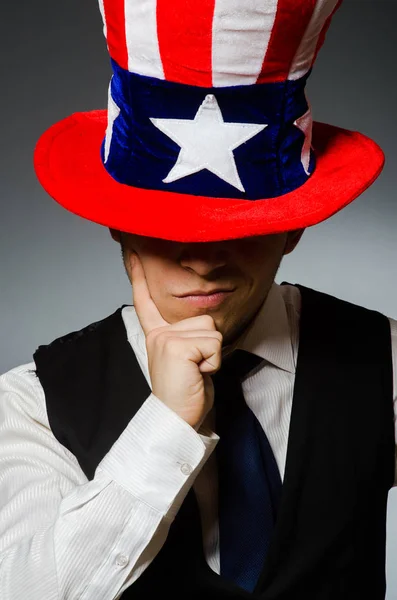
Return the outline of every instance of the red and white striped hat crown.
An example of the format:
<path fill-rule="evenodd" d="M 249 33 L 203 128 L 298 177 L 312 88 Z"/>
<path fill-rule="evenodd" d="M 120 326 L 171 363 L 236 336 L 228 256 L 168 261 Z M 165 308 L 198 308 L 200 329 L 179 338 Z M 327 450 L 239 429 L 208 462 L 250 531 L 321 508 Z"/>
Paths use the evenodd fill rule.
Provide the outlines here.
<path fill-rule="evenodd" d="M 188 85 L 206 87 L 220 87 L 280 82 L 301 79 L 311 68 L 322 45 L 333 15 L 343 0 L 204 0 L 147 0 L 143 1 L 120 0 L 98 0 L 104 23 L 104 30 L 110 56 L 121 68 L 134 73 Z"/>

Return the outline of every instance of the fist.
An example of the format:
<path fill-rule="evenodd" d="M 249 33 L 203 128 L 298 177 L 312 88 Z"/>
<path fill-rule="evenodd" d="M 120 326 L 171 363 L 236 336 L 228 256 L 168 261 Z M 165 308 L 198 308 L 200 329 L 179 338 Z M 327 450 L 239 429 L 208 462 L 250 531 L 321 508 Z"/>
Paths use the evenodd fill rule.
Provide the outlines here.
<path fill-rule="evenodd" d="M 214 386 L 211 376 L 221 368 L 223 335 L 216 329 L 214 320 L 209 314 L 188 318 L 172 324 L 164 320 L 151 297 L 142 264 L 138 256 L 134 254 L 131 263 L 131 277 L 133 288 L 135 310 L 145 335 L 149 369 L 153 394 L 176 413 L 197 431 L 213 406 L 214 400 Z"/>

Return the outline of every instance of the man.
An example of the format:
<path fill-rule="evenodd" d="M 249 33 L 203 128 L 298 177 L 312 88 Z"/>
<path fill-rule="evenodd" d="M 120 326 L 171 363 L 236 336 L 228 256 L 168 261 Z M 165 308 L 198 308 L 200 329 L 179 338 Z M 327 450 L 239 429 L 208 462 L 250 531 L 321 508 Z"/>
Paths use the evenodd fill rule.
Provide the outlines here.
<path fill-rule="evenodd" d="M 339 1 L 331 0 L 178 1 L 124 2 L 100 1 L 113 70 L 108 110 L 75 114 L 50 128 L 41 138 L 35 152 L 35 169 L 46 190 L 68 210 L 108 227 L 114 240 L 121 245 L 125 267 L 133 289 L 133 305 L 125 305 L 104 319 L 38 348 L 33 361 L 3 374 L 0 381 L 0 597 L 5 600 L 80 598 L 84 600 L 170 596 L 176 599 L 259 597 L 268 600 L 382 599 L 385 594 L 385 528 L 387 493 L 396 483 L 397 323 L 383 315 L 298 285 L 273 283 L 281 260 L 297 246 L 305 228 L 324 220 L 353 200 L 379 176 L 385 159 L 379 146 L 361 134 L 314 122 L 303 88 Z"/>

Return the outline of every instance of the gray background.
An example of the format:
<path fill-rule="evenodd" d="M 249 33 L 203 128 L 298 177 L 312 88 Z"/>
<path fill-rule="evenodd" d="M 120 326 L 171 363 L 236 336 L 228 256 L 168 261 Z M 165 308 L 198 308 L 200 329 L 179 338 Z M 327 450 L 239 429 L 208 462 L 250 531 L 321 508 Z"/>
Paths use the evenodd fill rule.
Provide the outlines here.
<path fill-rule="evenodd" d="M 0 97 L 1 118 L 0 239 L 0 373 L 30 361 L 37 346 L 107 316 L 122 304 L 132 303 L 131 289 L 122 264 L 118 245 L 112 240 L 107 229 L 67 212 L 47 196 L 36 180 L 32 163 L 34 145 L 41 133 L 53 123 L 74 112 L 106 107 L 110 67 L 96 0 L 67 0 L 55 2 L 48 0 L 21 0 L 2 6 L 0 50 L 2 93 Z M 377 0 L 347 0 L 335 17 L 307 87 L 315 119 L 362 132 L 374 138 L 386 152 L 386 165 L 381 177 L 360 198 L 329 220 L 307 230 L 295 252 L 284 260 L 276 280 L 300 283 L 381 312 L 397 319 L 396 235 L 397 205 L 395 200 L 397 152 L 396 133 L 397 87 L 395 70 L 397 2 Z M 397 599 L 397 574 L 393 566 L 397 561 L 397 487 L 389 494 L 387 560 L 388 600 Z"/>

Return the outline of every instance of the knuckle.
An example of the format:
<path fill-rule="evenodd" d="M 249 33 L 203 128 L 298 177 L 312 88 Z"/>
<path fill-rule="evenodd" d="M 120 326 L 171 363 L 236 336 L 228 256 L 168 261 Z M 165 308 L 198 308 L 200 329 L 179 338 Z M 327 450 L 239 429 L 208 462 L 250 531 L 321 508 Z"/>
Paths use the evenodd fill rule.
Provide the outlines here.
<path fill-rule="evenodd" d="M 215 349 L 216 353 L 220 355 L 221 354 L 222 344 L 222 340 L 219 339 L 219 337 L 213 337 L 215 338 L 211 338 L 211 343 L 213 348 Z"/>
<path fill-rule="evenodd" d="M 211 328 L 211 329 L 215 329 L 216 328 L 214 320 L 212 316 L 207 314 L 208 315 L 202 315 L 202 319 L 205 324 L 205 326 Z"/>
<path fill-rule="evenodd" d="M 152 352 L 159 349 L 163 347 L 167 340 L 166 332 L 159 329 L 155 329 L 147 334 L 146 339 L 146 346 L 147 350 Z"/>

